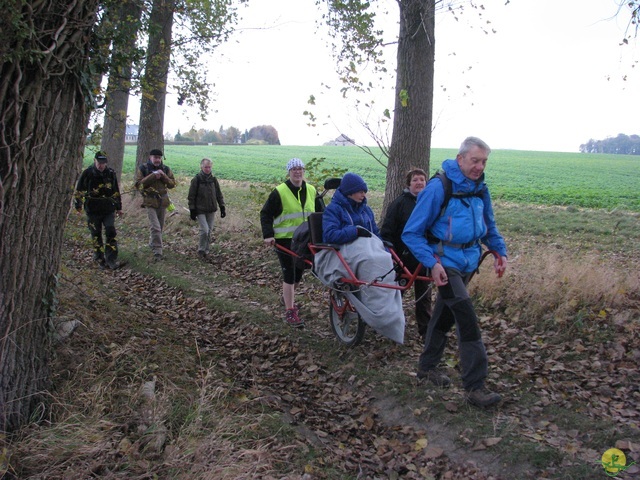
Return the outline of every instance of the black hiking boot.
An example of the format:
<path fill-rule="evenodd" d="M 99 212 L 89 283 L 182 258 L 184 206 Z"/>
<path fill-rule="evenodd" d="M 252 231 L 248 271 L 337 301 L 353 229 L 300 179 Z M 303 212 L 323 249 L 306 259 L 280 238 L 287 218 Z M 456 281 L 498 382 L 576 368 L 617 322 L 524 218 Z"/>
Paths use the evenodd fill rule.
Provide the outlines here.
<path fill-rule="evenodd" d="M 121 262 L 112 260 L 105 262 L 105 264 L 107 268 L 112 270 L 116 270 L 124 266 L 125 264 L 125 262 Z"/>
<path fill-rule="evenodd" d="M 428 381 L 433 384 L 439 387 L 445 388 L 450 386 L 451 382 L 450 378 L 439 368 L 435 368 L 430 370 L 417 372 L 417 378 L 422 381 Z"/>
<path fill-rule="evenodd" d="M 103 269 L 105 268 L 105 259 L 104 255 L 100 252 L 94 252 L 93 257 L 93 261 L 97 263 L 100 268 Z"/>

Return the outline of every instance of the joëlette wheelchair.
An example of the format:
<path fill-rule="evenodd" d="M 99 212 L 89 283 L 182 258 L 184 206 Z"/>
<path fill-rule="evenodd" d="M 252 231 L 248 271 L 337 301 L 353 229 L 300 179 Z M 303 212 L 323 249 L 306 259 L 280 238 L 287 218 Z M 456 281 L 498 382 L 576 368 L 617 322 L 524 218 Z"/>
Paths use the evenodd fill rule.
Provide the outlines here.
<path fill-rule="evenodd" d="M 432 278 L 421 263 L 411 272 L 389 242 L 384 243 L 391 256 L 395 273 L 395 281 L 391 283 L 378 278 L 372 281 L 365 281 L 358 278 L 340 251 L 341 245 L 322 242 L 322 212 L 313 212 L 307 218 L 310 237 L 308 244 L 308 249 L 314 257 L 320 250 L 331 250 L 338 258 L 347 274 L 329 286 L 329 318 L 331 327 L 338 341 L 345 346 L 352 347 L 357 345 L 363 340 L 366 328 L 366 324 L 345 292 L 355 292 L 364 287 L 369 287 L 393 289 L 404 291 L 410 289 L 416 281 L 433 282 Z M 303 262 L 313 270 L 314 264 L 314 259 L 304 258 L 288 248 L 276 244 L 276 248 Z M 330 178 L 325 181 L 322 193 L 318 194 L 323 199 L 328 191 L 338 188 L 341 179 Z M 493 251 L 485 251 L 480 260 L 479 265 L 489 255 L 498 255 Z"/>

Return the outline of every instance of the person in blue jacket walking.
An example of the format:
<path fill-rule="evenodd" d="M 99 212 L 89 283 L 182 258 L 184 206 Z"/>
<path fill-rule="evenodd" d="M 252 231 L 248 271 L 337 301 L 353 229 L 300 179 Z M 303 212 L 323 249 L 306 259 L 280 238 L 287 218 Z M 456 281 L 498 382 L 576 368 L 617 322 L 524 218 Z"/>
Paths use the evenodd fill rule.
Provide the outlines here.
<path fill-rule="evenodd" d="M 484 408 L 501 402 L 500 395 L 489 390 L 485 385 L 488 369 L 487 353 L 482 340 L 477 317 L 467 287 L 473 272 L 477 270 L 482 251 L 481 243 L 499 254 L 494 263 L 494 269 L 500 277 L 507 267 L 507 249 L 503 238 L 497 229 L 489 191 L 484 181 L 484 170 L 491 150 L 485 142 L 476 137 L 468 137 L 463 142 L 455 159 L 444 160 L 442 169 L 451 185 L 450 199 L 446 199 L 445 186 L 441 178 L 432 178 L 418 197 L 416 206 L 407 223 L 402 234 L 402 240 L 417 259 L 431 271 L 438 293 L 425 339 L 425 346 L 419 360 L 417 376 L 442 387 L 450 385 L 450 378 L 438 368 L 446 345 L 448 333 L 455 323 L 457 330 L 462 382 L 467 394 L 467 401 L 473 405 Z"/>
<path fill-rule="evenodd" d="M 367 185 L 360 175 L 349 172 L 344 175 L 338 188 L 334 193 L 330 203 L 326 208 L 323 215 L 323 242 L 337 244 L 349 243 L 359 237 L 370 237 L 374 235 L 379 236 L 379 230 L 374 218 L 374 213 L 367 204 L 366 194 L 368 190 Z"/>

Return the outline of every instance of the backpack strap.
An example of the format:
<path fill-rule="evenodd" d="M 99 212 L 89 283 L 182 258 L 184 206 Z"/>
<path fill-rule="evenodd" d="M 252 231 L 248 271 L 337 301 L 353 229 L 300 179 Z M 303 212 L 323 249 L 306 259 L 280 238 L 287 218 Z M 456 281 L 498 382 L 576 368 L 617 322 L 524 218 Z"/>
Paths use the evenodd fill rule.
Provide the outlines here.
<path fill-rule="evenodd" d="M 479 191 L 475 192 L 455 193 L 452 190 L 452 183 L 444 171 L 439 170 L 429 179 L 438 178 L 441 180 L 444 190 L 444 199 L 441 206 L 439 217 L 443 216 L 452 197 L 460 199 L 475 197 L 482 198 L 483 195 L 486 189 L 486 185 Z M 430 231 L 426 231 L 426 237 L 428 242 L 438 244 L 437 251 L 440 256 L 444 255 L 443 245 L 446 245 L 455 248 L 465 249 L 470 247 L 479 242 L 479 239 L 474 241 L 463 244 L 457 244 L 444 241 L 432 235 Z"/>
<path fill-rule="evenodd" d="M 475 197 L 482 198 L 486 189 L 486 185 L 479 191 L 475 192 L 453 193 L 452 188 L 452 184 L 451 180 L 447 177 L 444 171 L 438 170 L 430 179 L 439 178 L 443 184 L 444 192 L 444 199 L 441 207 L 439 216 L 443 216 L 447 208 L 448 204 L 452 197 L 460 199 Z"/>
<path fill-rule="evenodd" d="M 139 166 L 140 170 L 145 177 L 151 173 L 148 169 L 148 163 L 144 163 Z M 162 165 L 162 169 L 164 173 L 168 175 L 169 171 L 169 167 L 163 164 Z"/>
<path fill-rule="evenodd" d="M 452 184 L 451 180 L 447 177 L 445 172 L 439 169 L 430 179 L 436 178 L 440 179 L 443 185 L 444 191 L 444 199 L 442 203 L 439 217 L 443 216 L 445 211 L 452 196 Z"/>
<path fill-rule="evenodd" d="M 196 175 L 197 184 L 196 187 L 196 191 L 194 201 L 197 206 L 197 199 L 199 191 L 199 189 L 201 181 L 200 174 L 202 172 L 198 172 Z"/>

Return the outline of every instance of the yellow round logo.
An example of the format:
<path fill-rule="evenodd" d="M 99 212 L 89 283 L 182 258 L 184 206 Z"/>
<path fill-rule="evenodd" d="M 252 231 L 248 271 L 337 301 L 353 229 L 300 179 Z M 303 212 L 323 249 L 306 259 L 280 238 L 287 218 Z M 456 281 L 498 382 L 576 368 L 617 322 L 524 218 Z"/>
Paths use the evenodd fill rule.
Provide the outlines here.
<path fill-rule="evenodd" d="M 624 470 L 626 466 L 626 458 L 624 453 L 620 450 L 615 448 L 611 448 L 604 453 L 601 460 L 603 466 L 606 472 L 616 474 Z"/>

